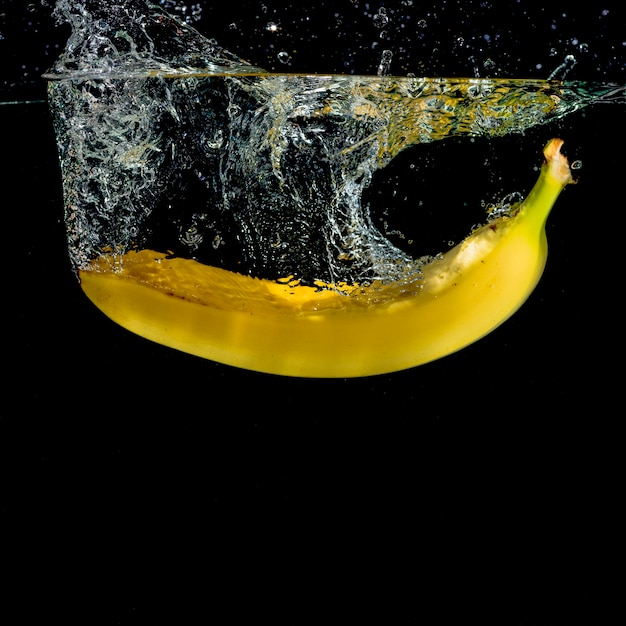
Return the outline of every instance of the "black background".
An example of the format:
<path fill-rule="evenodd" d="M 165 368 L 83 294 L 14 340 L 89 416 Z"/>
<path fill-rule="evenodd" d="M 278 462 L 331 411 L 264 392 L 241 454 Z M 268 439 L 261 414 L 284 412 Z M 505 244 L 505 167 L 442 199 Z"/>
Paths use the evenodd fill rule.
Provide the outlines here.
<path fill-rule="evenodd" d="M 426 624 L 597 625 L 622 621 L 607 617 L 610 605 L 624 593 L 613 566 L 621 567 L 623 523 L 618 504 L 623 495 L 620 383 L 623 344 L 621 303 L 624 105 L 597 105 L 551 126 L 475 148 L 490 156 L 488 174 L 470 147 L 456 144 L 404 157 L 393 174 L 424 158 L 431 182 L 415 194 L 451 207 L 532 184 L 542 145 L 553 135 L 563 136 L 571 158 L 583 160 L 578 185 L 563 192 L 548 222 L 550 253 L 544 278 L 523 308 L 503 326 L 471 347 L 437 362 L 400 373 L 356 380 L 299 380 L 247 372 L 188 356 L 146 341 L 114 325 L 84 298 L 66 260 L 59 173 L 51 125 L 45 104 L 2 105 L 2 278 L 5 363 L 0 410 L 0 486 L 5 600 L 18 597 L 19 615 L 4 623 L 31 623 L 35 610 L 68 623 L 134 624 L 151 621 L 249 623 L 253 616 L 275 622 Z M 292 55 L 289 70 L 375 72 L 381 45 L 396 50 L 397 73 L 468 75 L 480 59 L 479 33 L 503 33 L 489 52 L 501 75 L 546 77 L 584 39 L 589 45 L 570 78 L 624 82 L 624 35 L 617 2 L 591 2 L 576 15 L 569 3 L 551 3 L 550 9 L 522 2 L 433 3 L 428 32 L 418 39 L 414 24 L 429 7 L 383 3 L 412 17 L 381 41 L 370 17 L 382 3 L 340 3 L 317 3 L 315 8 L 277 7 L 272 3 L 238 3 L 229 16 L 223 6 L 204 7 L 198 28 L 249 60 L 272 70 L 279 47 Z M 43 90 L 37 75 L 51 64 L 64 31 L 53 27 L 43 6 L 30 11 L 16 3 L 4 3 L 3 93 L 37 100 Z M 281 24 L 277 41 L 262 27 L 268 20 Z M 613 30 L 597 16 L 610 8 Z"/>

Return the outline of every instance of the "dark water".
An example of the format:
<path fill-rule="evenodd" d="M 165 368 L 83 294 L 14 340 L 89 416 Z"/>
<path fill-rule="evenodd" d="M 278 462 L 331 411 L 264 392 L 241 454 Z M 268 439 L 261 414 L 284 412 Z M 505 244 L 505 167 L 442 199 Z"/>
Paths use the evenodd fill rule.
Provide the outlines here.
<path fill-rule="evenodd" d="M 179 617 L 188 611 L 211 618 L 223 602 L 236 614 L 249 613 L 240 600 L 245 595 L 257 613 L 285 617 L 287 595 L 300 601 L 290 616 L 326 615 L 326 599 L 339 598 L 346 621 L 378 614 L 388 623 L 450 624 L 462 618 L 488 624 L 600 624 L 619 589 L 609 569 L 619 549 L 619 391 L 613 349 L 622 347 L 615 268 L 621 268 L 621 213 L 623 205 L 623 108 L 598 104 L 542 127 L 493 141 L 441 142 L 399 155 L 369 190 L 392 229 L 404 230 L 405 207 L 419 205 L 438 231 L 435 243 L 464 234 L 466 208 L 533 184 L 539 150 L 550 136 L 563 136 L 570 159 L 582 161 L 578 184 L 565 190 L 547 224 L 550 250 L 545 276 L 525 306 L 505 326 L 458 354 L 411 371 L 359 381 L 292 380 L 239 371 L 168 350 L 121 330 L 98 312 L 80 293 L 67 255 L 59 168 L 50 114 L 42 104 L 0 106 L 1 128 L 20 130 L 4 135 L 2 149 L 5 353 L 7 357 L 0 422 L 1 508 L 6 548 L 3 564 L 17 592 L 40 588 L 46 611 L 74 623 L 135 624 L 157 613 Z M 550 49 L 576 34 L 598 58 L 573 67 L 571 79 L 619 81 L 623 66 L 622 35 L 611 43 L 600 19 L 562 3 L 533 12 L 521 2 L 508 4 L 521 29 L 489 51 L 508 70 L 521 55 L 520 74 L 552 71 Z M 350 20 L 352 6 L 320 3 L 318 12 L 308 11 L 306 69 L 317 53 L 329 67 L 335 41 L 361 72 L 379 58 L 359 2 L 358 19 Z M 296 69 L 298 9 L 265 13 L 260 3 L 219 21 L 220 42 L 250 58 L 289 48 Z M 471 50 L 477 52 L 479 34 L 511 31 L 502 9 L 447 3 L 416 46 L 427 70 L 455 73 L 468 59 L 445 53 L 446 30 L 476 33 Z M 25 16 L 19 23 L 32 55 L 60 36 L 41 27 L 34 34 Z M 37 99 L 42 84 L 15 86 L 16 99 Z M 260 25 L 269 17 L 282 26 L 280 47 Z M 205 585 L 185 575 L 198 564 L 217 579 Z M 338 12 L 346 26 L 336 38 L 320 27 L 334 21 Z M 174 571 L 187 587 L 184 603 L 171 580 Z M 399 192 L 398 181 L 417 170 L 415 182 Z M 60 562 L 74 571 L 66 581 L 57 582 Z M 217 14 L 216 6 L 203 9 L 202 26 Z M 36 65 L 44 72 L 53 60 L 47 51 Z M 151 583 L 149 593 L 137 589 L 138 578 Z M 268 584 L 269 563 L 281 570 Z M 23 615 L 37 611 L 30 602 L 21 604 Z M 438 53 L 426 57 L 421 53 L 436 42 Z M 593 5 L 618 11 L 616 2 Z M 350 595 L 347 580 L 362 590 Z M 440 210 L 443 200 L 455 217 Z M 15 4 L 2 7 L 10 18 Z"/>

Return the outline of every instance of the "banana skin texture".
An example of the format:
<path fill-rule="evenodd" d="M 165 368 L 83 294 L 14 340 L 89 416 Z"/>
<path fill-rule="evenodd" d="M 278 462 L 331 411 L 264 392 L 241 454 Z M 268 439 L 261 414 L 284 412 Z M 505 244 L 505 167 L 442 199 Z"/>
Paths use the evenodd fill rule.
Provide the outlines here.
<path fill-rule="evenodd" d="M 427 363 L 457 351 L 480 339 L 503 323 L 527 300 L 542 276 L 547 257 L 546 220 L 562 189 L 573 181 L 567 158 L 561 153 L 562 139 L 551 139 L 543 150 L 544 161 L 537 182 L 524 201 L 510 214 L 493 219 L 470 234 L 459 244 L 423 267 L 422 281 L 413 290 L 374 284 L 352 292 L 347 288 L 321 290 L 306 286 L 257 279 L 183 259 L 169 259 L 163 254 L 147 250 L 126 254 L 113 272 L 110 259 L 102 258 L 80 273 L 81 287 L 93 303 L 115 322 L 138 335 L 181 351 L 237 367 L 273 374 L 304 377 L 358 377 L 394 372 Z"/>

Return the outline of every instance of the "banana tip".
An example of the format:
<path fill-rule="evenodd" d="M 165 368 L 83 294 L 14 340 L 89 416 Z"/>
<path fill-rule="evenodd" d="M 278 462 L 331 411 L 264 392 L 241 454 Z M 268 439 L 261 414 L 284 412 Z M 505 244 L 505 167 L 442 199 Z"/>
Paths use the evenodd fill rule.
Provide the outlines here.
<path fill-rule="evenodd" d="M 568 184 L 575 184 L 567 157 L 560 152 L 564 142 L 561 138 L 553 138 L 548 142 L 543 151 L 546 165 L 549 170 L 550 174 L 564 186 Z"/>

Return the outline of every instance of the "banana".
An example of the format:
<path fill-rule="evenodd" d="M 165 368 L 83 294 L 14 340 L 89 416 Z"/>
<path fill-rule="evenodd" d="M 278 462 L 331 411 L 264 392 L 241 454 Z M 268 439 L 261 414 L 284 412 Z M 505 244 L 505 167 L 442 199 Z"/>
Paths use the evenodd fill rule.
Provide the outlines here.
<path fill-rule="evenodd" d="M 463 242 L 424 266 L 420 282 L 413 285 L 334 285 L 304 286 L 288 279 L 278 282 L 254 278 L 148 250 L 100 258 L 79 273 L 82 288 L 91 301 L 116 323 L 146 338 L 184 352 L 242 368 L 273 374 L 306 377 L 355 377 L 382 374 L 418 366 L 453 353 L 482 338 L 509 318 L 527 299 L 542 276 L 547 257 L 546 220 L 560 192 L 573 180 L 567 158 L 561 153 L 562 139 L 551 139 L 543 150 L 545 159 L 537 183 L 524 201 L 511 213 L 495 218 L 468 235 Z"/>

